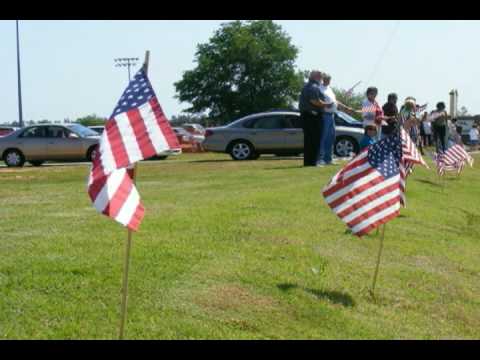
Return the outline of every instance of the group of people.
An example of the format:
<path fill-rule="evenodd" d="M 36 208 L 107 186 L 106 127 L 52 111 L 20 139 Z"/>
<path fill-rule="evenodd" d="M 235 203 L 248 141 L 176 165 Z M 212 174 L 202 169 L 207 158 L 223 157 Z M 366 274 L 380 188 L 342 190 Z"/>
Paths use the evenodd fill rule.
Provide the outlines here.
<path fill-rule="evenodd" d="M 407 97 L 399 110 L 397 106 L 398 96 L 394 93 L 389 94 L 386 103 L 381 107 L 377 101 L 378 89 L 374 87 L 369 87 L 366 92 L 366 97 L 362 104 L 362 109 L 356 110 L 339 102 L 330 86 L 332 76 L 318 71 L 312 71 L 300 95 L 299 104 L 304 134 L 304 166 L 322 166 L 333 164 L 333 148 L 335 137 L 334 113 L 339 109 L 352 115 L 361 114 L 365 133 L 360 144 L 360 151 L 379 140 L 398 132 L 402 127 L 408 133 L 423 155 L 423 147 L 435 145 L 437 153 L 446 151 L 449 142 L 462 144 L 461 127 L 456 126 L 456 119 L 449 119 L 444 102 L 436 103 L 436 109 L 429 113 L 424 112 L 422 117 L 416 116 L 426 105 L 418 106 L 414 97 Z M 473 144 L 478 144 L 478 131 L 475 124 L 472 130 Z"/>
<path fill-rule="evenodd" d="M 342 110 L 348 113 L 353 113 L 355 110 L 343 104 L 337 100 L 335 94 L 330 86 L 331 80 L 331 76 L 319 71 L 312 71 L 309 76 L 309 80 L 302 89 L 299 100 L 299 105 L 304 135 L 304 166 L 318 166 L 320 167 L 333 164 L 333 149 L 335 137 L 335 124 L 334 115 L 337 110 Z"/>

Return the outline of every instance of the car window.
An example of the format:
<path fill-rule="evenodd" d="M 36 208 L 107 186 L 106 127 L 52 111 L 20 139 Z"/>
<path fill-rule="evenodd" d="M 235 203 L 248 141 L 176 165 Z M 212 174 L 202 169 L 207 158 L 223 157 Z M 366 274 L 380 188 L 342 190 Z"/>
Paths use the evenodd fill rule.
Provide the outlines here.
<path fill-rule="evenodd" d="M 256 119 L 256 121 L 252 124 L 252 128 L 257 129 L 281 129 L 290 127 L 284 116 L 270 116 L 266 117 L 263 117 Z"/>
<path fill-rule="evenodd" d="M 45 137 L 45 127 L 31 127 L 33 128 L 26 129 L 21 135 L 21 137 L 30 138 L 40 138 Z"/>
<path fill-rule="evenodd" d="M 62 127 L 56 126 L 52 126 L 47 128 L 47 137 L 52 138 L 68 138 L 70 131 Z"/>
<path fill-rule="evenodd" d="M 289 128 L 302 128 L 300 116 L 291 115 L 287 115 L 286 118 L 287 123 Z"/>

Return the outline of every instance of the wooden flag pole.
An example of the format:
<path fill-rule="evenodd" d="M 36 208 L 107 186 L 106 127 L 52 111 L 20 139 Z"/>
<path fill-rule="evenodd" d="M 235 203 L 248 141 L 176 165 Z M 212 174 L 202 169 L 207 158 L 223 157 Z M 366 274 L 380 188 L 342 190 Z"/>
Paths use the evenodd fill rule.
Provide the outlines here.
<path fill-rule="evenodd" d="M 374 294 L 376 282 L 379 268 L 382 250 L 383 248 L 383 243 L 384 239 L 385 231 L 386 224 L 383 224 L 382 232 L 380 240 L 380 244 L 375 271 L 373 281 L 372 288 L 370 292 L 372 297 L 375 298 L 375 292 Z"/>
<path fill-rule="evenodd" d="M 127 238 L 125 252 L 124 269 L 122 291 L 121 314 L 120 326 L 119 331 L 119 339 L 122 340 L 124 336 L 124 331 L 127 313 L 128 284 L 129 265 L 130 261 L 130 255 L 132 240 L 133 231 L 129 229 L 127 231 Z M 148 73 L 149 53 L 147 49 L 145 57 L 145 61 L 143 65 L 143 68 L 146 74 Z M 135 163 L 134 165 L 132 177 L 133 184 L 136 184 L 137 164 Z"/>

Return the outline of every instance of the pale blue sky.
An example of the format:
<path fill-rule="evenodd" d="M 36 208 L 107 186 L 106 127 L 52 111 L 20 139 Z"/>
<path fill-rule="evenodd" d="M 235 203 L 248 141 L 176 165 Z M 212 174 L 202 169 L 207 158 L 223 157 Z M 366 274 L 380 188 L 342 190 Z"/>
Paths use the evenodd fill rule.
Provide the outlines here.
<path fill-rule="evenodd" d="M 144 57 L 145 50 L 151 50 L 149 74 L 154 88 L 167 117 L 180 113 L 189 104 L 181 104 L 175 98 L 174 82 L 181 78 L 183 71 L 193 68 L 194 54 L 198 43 L 207 42 L 219 25 L 228 20 L 168 21 L 50 21 L 20 21 L 23 106 L 24 120 L 55 120 L 72 119 L 92 113 L 102 116 L 109 116 L 126 85 L 127 69 L 114 67 L 115 57 Z M 305 21 L 277 21 L 292 38 L 293 42 L 300 50 L 296 65 L 301 69 L 316 68 L 331 73 L 333 85 L 348 88 L 358 81 L 363 81 L 357 90 L 364 90 L 369 84 L 379 87 L 379 100 L 383 104 L 388 93 L 394 91 L 398 93 L 401 99 L 409 95 L 415 96 L 420 103 L 428 102 L 432 106 L 440 99 L 448 104 L 448 91 L 457 87 L 459 94 L 459 106 L 465 105 L 471 113 L 480 114 L 479 97 L 475 86 L 480 79 L 480 47 L 477 42 L 480 37 L 480 21 L 335 21 L 315 20 Z M 16 65 L 15 21 L 3 19 L 0 23 L 0 63 L 3 73 L 0 90 L 2 113 L 0 123 L 18 120 Z"/>

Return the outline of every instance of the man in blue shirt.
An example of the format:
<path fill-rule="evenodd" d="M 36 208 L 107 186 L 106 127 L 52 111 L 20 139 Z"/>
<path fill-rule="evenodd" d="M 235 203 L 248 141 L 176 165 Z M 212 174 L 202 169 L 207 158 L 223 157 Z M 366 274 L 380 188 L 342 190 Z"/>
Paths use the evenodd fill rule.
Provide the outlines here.
<path fill-rule="evenodd" d="M 320 71 L 312 71 L 309 76 L 309 80 L 304 86 L 299 98 L 299 107 L 303 127 L 304 137 L 304 166 L 317 166 L 317 156 L 319 152 L 322 126 L 322 119 L 324 108 L 326 105 L 325 98 L 320 89 L 323 76 Z"/>

